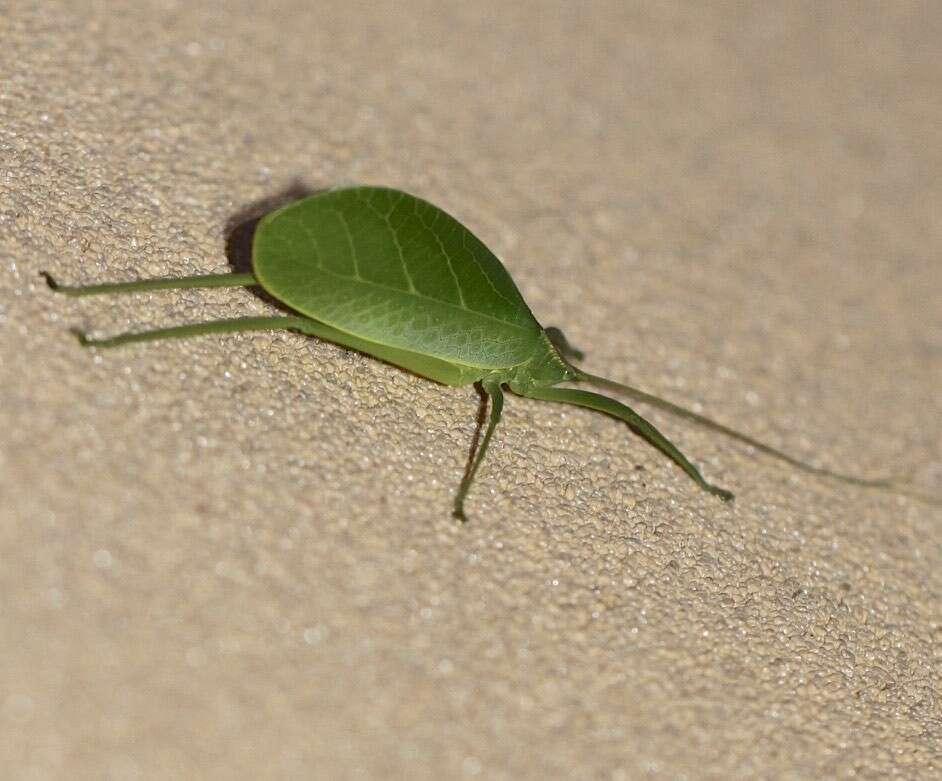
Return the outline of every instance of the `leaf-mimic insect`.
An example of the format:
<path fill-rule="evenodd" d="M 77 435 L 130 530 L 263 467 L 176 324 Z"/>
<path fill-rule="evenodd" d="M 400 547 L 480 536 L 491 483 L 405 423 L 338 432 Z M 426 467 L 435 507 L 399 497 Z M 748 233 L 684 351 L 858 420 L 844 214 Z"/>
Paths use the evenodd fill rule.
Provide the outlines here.
<path fill-rule="evenodd" d="M 700 415 L 639 390 L 585 372 L 572 364 L 580 356 L 558 329 L 541 327 L 503 265 L 480 240 L 450 215 L 426 201 L 394 189 L 364 186 L 333 190 L 309 196 L 269 213 L 258 224 L 252 246 L 252 272 L 155 279 L 77 287 L 62 286 L 46 273 L 49 286 L 65 295 L 85 295 L 165 289 L 258 286 L 296 314 L 229 319 L 94 339 L 78 334 L 83 346 L 109 347 L 141 341 L 243 331 L 285 329 L 313 336 L 365 353 L 437 382 L 457 387 L 478 382 L 491 402 L 487 429 L 454 498 L 454 516 L 464 519 L 464 501 L 483 460 L 502 412 L 505 388 L 521 396 L 594 409 L 624 421 L 630 429 L 674 461 L 698 486 L 727 501 L 733 494 L 706 481 L 696 467 L 659 430 L 625 404 L 601 394 L 567 386 L 582 382 L 606 388 L 704 425 L 805 471 L 859 485 L 888 489 L 921 497 L 892 481 L 857 478 L 814 467 Z"/>

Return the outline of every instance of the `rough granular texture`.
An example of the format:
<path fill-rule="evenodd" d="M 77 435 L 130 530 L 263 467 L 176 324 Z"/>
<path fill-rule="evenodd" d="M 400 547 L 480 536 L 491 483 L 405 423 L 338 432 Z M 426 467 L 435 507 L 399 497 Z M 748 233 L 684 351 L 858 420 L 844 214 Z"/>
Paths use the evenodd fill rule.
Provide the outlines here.
<path fill-rule="evenodd" d="M 95 335 L 274 310 L 249 290 L 182 291 L 77 300 L 54 296 L 37 276 L 43 268 L 72 283 L 224 271 L 245 261 L 246 235 L 232 229 L 262 204 L 342 182 L 385 184 L 415 192 L 456 214 L 502 257 L 542 323 L 562 326 L 594 370 L 693 406 L 801 457 L 856 473 L 910 475 L 923 489 L 942 493 L 942 57 L 942 7 L 937 3 L 453 3 L 22 3 L 3 17 L 0 74 L 0 777 L 12 779 L 302 778 L 671 779 L 928 779 L 942 776 L 942 508 L 809 477 L 684 421 L 650 413 L 712 479 L 738 492 L 731 506 L 705 494 L 618 422 L 593 413 L 513 397 L 460 527 L 448 515 L 474 430 L 479 398 L 473 390 L 440 387 L 363 356 L 284 332 L 137 345 L 114 351 L 81 350 L 67 328 L 88 327 Z"/>

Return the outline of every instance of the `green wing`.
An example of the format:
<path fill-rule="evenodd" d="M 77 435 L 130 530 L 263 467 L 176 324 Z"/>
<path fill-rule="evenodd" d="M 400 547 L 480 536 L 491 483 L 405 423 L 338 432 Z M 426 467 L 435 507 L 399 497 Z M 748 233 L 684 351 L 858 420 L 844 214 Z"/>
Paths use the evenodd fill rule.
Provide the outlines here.
<path fill-rule="evenodd" d="M 253 249 L 253 267 L 259 283 L 276 298 L 301 313 L 343 331 L 371 341 L 477 367 L 504 368 L 521 363 L 531 356 L 542 331 L 503 265 L 487 247 L 455 219 L 432 204 L 400 191 L 374 187 L 356 187 L 317 194 L 289 205 L 263 218 L 256 231 Z"/>

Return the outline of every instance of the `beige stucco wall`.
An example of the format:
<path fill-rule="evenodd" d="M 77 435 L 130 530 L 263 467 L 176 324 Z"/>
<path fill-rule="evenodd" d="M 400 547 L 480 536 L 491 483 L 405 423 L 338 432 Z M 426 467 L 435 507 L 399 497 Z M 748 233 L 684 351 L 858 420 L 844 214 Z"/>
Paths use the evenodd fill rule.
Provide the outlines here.
<path fill-rule="evenodd" d="M 942 59 L 942 11 L 937 3 L 602 3 L 69 3 L 15 4 L 0 20 L 0 772 L 2 778 L 489 778 L 709 779 L 932 778 L 942 773 L 942 509 L 809 477 L 683 421 L 651 415 L 712 478 L 738 492 L 730 507 L 698 491 L 678 470 L 612 419 L 513 397 L 461 527 L 448 516 L 478 412 L 474 390 L 439 387 L 367 358 L 291 334 L 255 334 L 84 352 L 66 332 L 79 325 L 100 334 L 269 310 L 248 291 L 187 291 L 79 301 L 54 296 L 36 276 L 42 268 L 75 282 L 227 270 L 226 228 L 251 205 L 295 187 L 381 182 L 421 194 L 459 216 L 504 259 L 541 322 L 560 325 L 588 354 L 587 367 L 701 409 L 814 462 L 865 474 L 910 474 L 924 489 L 942 492 Z"/>

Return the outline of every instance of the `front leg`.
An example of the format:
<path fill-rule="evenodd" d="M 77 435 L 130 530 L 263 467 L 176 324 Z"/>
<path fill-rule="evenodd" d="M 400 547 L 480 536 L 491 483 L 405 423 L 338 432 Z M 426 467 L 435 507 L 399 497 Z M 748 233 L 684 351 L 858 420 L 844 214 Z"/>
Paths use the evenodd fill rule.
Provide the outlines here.
<path fill-rule="evenodd" d="M 585 356 L 584 352 L 574 347 L 568 340 L 560 329 L 552 326 L 543 329 L 550 341 L 564 358 L 579 361 L 584 360 Z"/>

